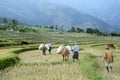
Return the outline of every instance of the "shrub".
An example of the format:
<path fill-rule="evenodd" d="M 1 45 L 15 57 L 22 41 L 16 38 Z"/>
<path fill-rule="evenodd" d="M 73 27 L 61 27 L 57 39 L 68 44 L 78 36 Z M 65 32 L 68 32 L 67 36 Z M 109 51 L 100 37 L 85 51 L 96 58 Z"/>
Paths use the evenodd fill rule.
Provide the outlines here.
<path fill-rule="evenodd" d="M 19 58 L 15 56 L 11 56 L 4 58 L 0 59 L 0 70 L 5 69 L 7 67 L 15 65 L 17 62 L 18 64 Z"/>

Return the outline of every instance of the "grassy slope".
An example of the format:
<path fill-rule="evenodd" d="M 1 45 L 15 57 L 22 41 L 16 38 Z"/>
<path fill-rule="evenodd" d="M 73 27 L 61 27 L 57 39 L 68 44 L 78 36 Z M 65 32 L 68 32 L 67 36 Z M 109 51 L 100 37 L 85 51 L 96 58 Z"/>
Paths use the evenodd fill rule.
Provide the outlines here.
<path fill-rule="evenodd" d="M 64 33 L 60 34 L 59 32 L 49 32 L 45 31 L 39 34 L 40 33 L 32 33 L 28 32 L 24 33 L 11 32 L 5 31 L 0 31 L 0 36 L 2 40 L 1 40 L 0 44 L 2 43 L 11 42 L 11 44 L 13 44 L 7 47 L 17 48 L 19 47 L 24 48 L 35 47 L 37 48 L 40 43 L 52 42 L 53 45 L 54 43 L 54 47 L 56 47 L 62 44 L 66 44 L 73 45 L 76 40 L 78 44 L 79 44 L 81 49 L 84 49 L 80 51 L 82 52 L 80 53 L 88 53 L 90 52 L 90 48 L 92 45 L 92 47 L 95 52 L 93 53 L 96 53 L 96 51 L 101 52 L 99 51 L 98 50 L 98 49 L 103 51 L 104 49 L 104 44 L 111 43 L 116 43 L 117 48 L 118 49 L 114 51 L 120 52 L 119 51 L 119 47 L 120 49 L 119 45 L 120 41 L 119 42 L 120 38 L 118 37 L 104 37 L 92 36 L 87 34 L 81 33 L 82 34 L 74 33 Z M 61 61 L 61 57 L 58 56 L 60 55 L 48 55 L 45 57 L 39 56 L 39 51 L 34 51 L 36 52 L 29 51 L 31 52 L 25 52 L 25 54 L 24 55 L 20 54 L 20 58 L 21 58 L 23 62 L 25 62 L 29 61 L 35 63 L 33 62 L 37 63 L 35 62 L 42 60 L 46 62 L 47 60 L 47 62 L 52 61 L 54 62 L 55 61 L 51 58 L 54 58 L 56 62 L 56 60 Z M 35 43 L 35 44 L 20 46 L 19 46 L 20 41 L 22 40 L 25 40 L 31 43 Z M 118 69 L 119 69 L 119 64 L 116 61 L 116 65 L 118 65 L 118 66 L 114 66 L 116 67 L 115 69 L 115 73 L 113 73 L 119 75 Z M 20 67 L 21 68 L 23 68 L 19 71 L 25 71 L 24 69 L 26 69 L 27 66 L 21 66 Z M 51 66 L 53 67 L 47 66 L 50 67 L 52 69 L 58 68 L 62 65 L 58 65 L 57 67 L 55 66 Z M 9 73 L 10 72 L 6 73 L 6 69 L 5 72 L 3 70 L 3 74 L 4 72 L 6 75 L 2 76 L 3 78 L 7 77 L 8 76 L 5 76 L 8 74 L 11 74 Z M 15 70 L 19 69 L 19 66 L 14 68 L 9 69 L 12 70 L 15 72 L 17 71 L 14 71 Z M 85 76 L 83 75 L 81 76 L 84 76 L 82 80 L 87 80 Z M 80 73 L 75 72 L 76 73 L 78 74 L 75 76 L 80 75 L 81 75 L 81 70 Z M 0 54 L 3 54 L 2 51 L 3 50 L 5 49 L 1 49 Z M 33 76 L 31 80 L 34 80 L 35 78 L 35 76 Z M 30 75 L 29 71 L 30 72 L 29 70 L 27 74 L 27 72 L 25 72 L 27 76 L 29 73 Z M 73 72 L 73 73 L 71 77 L 74 76 L 74 71 Z M 38 69 L 38 72 L 40 68 L 37 68 L 35 71 Z M 9 75 L 8 77 L 11 77 L 13 75 Z M 66 78 L 62 80 L 64 80 L 68 77 L 64 77 L 62 78 Z M 71 66 L 76 67 L 79 65 L 74 66 L 73 65 Z M 10 49 L 6 49 L 6 51 L 8 50 L 9 53 L 9 50 Z M 64 68 L 65 64 L 62 64 Z M 28 78 L 30 77 L 27 78 L 28 80 L 32 77 Z M 2 56 L 4 56 L 8 53 L 4 53 L 6 54 Z M 33 67 L 35 66 L 36 68 L 36 65 L 33 65 Z M 18 75 L 22 73 L 21 72 L 19 73 L 18 74 Z M 14 74 L 14 76 L 17 76 L 17 73 L 16 75 Z M 14 44 L 18 44 L 18 45 L 13 45 Z M 103 68 L 103 65 L 100 67 Z M 56 78 L 59 80 L 59 77 Z M 56 71 L 53 73 L 57 73 Z M 37 74 L 39 75 L 42 73 Z M 68 65 L 67 63 L 66 67 Z M 32 66 L 28 65 L 30 67 Z M 31 68 L 29 69 L 33 70 Z M 56 49 L 54 52 L 55 53 Z M 81 58 L 82 60 L 82 57 L 80 57 Z M 37 66 L 38 67 L 41 65 Z M 31 74 L 32 76 L 32 71 Z M 55 74 L 58 75 L 60 74 Z M 49 75 L 48 77 L 50 78 Z M 113 78 L 114 80 L 114 75 Z M 24 76 L 23 79 L 25 78 Z M 102 47 L 101 45 L 102 43 Z M 4 46 L 3 48 L 5 48 Z M 117 59 L 119 59 L 118 57 Z M 62 70 L 64 71 L 64 69 Z M 67 74 L 66 72 L 65 74 Z M 106 74 L 105 72 L 104 74 Z M 35 75 L 34 73 L 33 75 Z M 107 77 L 106 75 L 105 77 Z M 18 77 L 17 79 L 19 79 Z M 84 56 L 83 54 L 81 56 L 83 55 Z M 57 57 L 59 58 L 56 58 Z M 100 63 L 101 65 L 101 62 Z"/>

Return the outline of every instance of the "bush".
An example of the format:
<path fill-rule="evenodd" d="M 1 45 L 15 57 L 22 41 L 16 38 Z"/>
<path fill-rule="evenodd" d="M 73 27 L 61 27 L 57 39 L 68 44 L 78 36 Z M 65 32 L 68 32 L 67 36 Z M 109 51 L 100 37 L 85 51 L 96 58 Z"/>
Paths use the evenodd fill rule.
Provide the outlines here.
<path fill-rule="evenodd" d="M 33 50 L 37 48 L 24 48 L 26 49 L 21 49 L 15 50 L 11 52 L 10 51 L 11 55 L 4 58 L 1 58 L 0 61 L 0 70 L 2 70 L 10 66 L 13 66 L 18 63 L 20 59 L 18 59 L 20 58 L 16 56 L 12 53 L 19 54 L 21 52 L 28 51 L 29 50 Z"/>
<path fill-rule="evenodd" d="M 0 59 L 0 70 L 5 69 L 7 67 L 15 65 L 17 62 L 18 64 L 19 58 L 15 56 L 10 56 L 2 59 Z"/>

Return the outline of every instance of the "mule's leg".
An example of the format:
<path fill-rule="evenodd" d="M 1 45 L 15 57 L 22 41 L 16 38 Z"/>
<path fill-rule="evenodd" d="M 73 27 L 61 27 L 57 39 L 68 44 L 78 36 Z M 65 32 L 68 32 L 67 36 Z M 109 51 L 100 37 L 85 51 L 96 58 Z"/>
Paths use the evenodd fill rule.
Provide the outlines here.
<path fill-rule="evenodd" d="M 69 61 L 69 54 L 68 52 L 67 61 Z"/>
<path fill-rule="evenodd" d="M 46 56 L 46 51 L 44 50 L 42 50 L 44 56 L 45 54 Z"/>
<path fill-rule="evenodd" d="M 73 63 L 75 61 L 74 57 L 73 59 Z"/>
<path fill-rule="evenodd" d="M 42 51 L 42 54 L 45 55 L 44 51 Z"/>
<path fill-rule="evenodd" d="M 68 55 L 65 57 L 65 61 L 69 61 L 69 56 Z"/>
<path fill-rule="evenodd" d="M 42 55 L 44 55 L 44 52 L 42 48 Z"/>
<path fill-rule="evenodd" d="M 66 55 L 65 60 L 66 61 L 68 61 L 68 57 Z"/>
<path fill-rule="evenodd" d="M 48 50 L 49 54 L 51 54 L 50 51 L 49 52 Z"/>
<path fill-rule="evenodd" d="M 48 52 L 49 50 L 49 54 L 51 54 L 51 48 L 50 46 Z"/>
<path fill-rule="evenodd" d="M 67 61 L 67 58 L 65 56 L 65 61 Z"/>
<path fill-rule="evenodd" d="M 63 61 L 65 61 L 65 57 L 63 55 Z"/>

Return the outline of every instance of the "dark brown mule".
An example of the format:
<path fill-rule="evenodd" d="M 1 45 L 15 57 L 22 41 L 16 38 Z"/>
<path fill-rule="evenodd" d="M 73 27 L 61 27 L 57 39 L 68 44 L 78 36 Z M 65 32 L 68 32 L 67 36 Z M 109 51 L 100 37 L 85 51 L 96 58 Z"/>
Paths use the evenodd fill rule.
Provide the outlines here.
<path fill-rule="evenodd" d="M 115 46 L 112 44 L 107 44 L 106 47 L 115 49 Z"/>
<path fill-rule="evenodd" d="M 46 50 L 48 49 L 44 46 L 42 49 L 43 56 L 44 55 L 46 55 Z"/>
<path fill-rule="evenodd" d="M 42 50 L 42 54 L 45 55 L 46 55 L 46 51 L 47 49 L 45 45 L 46 44 L 40 44 L 39 49 L 40 50 Z"/>
<path fill-rule="evenodd" d="M 65 47 L 64 47 L 61 53 L 63 58 L 63 61 L 68 61 L 69 59 L 69 50 Z"/>

